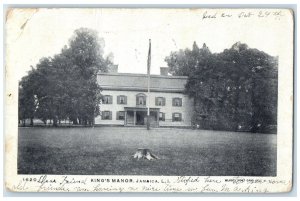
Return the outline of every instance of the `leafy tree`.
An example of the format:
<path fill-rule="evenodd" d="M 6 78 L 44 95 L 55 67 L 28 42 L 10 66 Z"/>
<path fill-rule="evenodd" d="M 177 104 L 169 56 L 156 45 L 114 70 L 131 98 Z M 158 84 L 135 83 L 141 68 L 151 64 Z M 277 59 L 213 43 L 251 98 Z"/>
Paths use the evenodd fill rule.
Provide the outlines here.
<path fill-rule="evenodd" d="M 195 70 L 199 65 L 202 59 L 211 54 L 209 49 L 207 48 L 205 44 L 204 43 L 202 49 L 199 49 L 198 45 L 194 41 L 192 50 L 188 49 L 188 48 L 184 50 L 180 50 L 177 52 L 171 52 L 170 56 L 167 56 L 165 59 L 169 67 L 169 73 L 173 75 L 183 76 L 187 76 L 194 72 Z"/>
<path fill-rule="evenodd" d="M 28 77 L 24 78 L 23 78 L 19 85 L 19 109 L 18 107 L 19 115 L 19 121 L 21 121 L 23 126 L 25 126 L 25 121 L 26 119 L 30 119 L 30 125 L 33 126 L 33 121 L 35 110 L 35 103 L 34 94 L 31 87 L 30 86 L 28 81 L 29 81 Z"/>
<path fill-rule="evenodd" d="M 72 116 L 77 116 L 79 123 L 86 124 L 92 124 L 95 116 L 99 115 L 100 111 L 99 106 L 101 98 L 101 89 L 97 82 L 97 74 L 99 71 L 103 72 L 107 72 L 107 67 L 110 63 L 110 61 L 103 58 L 103 51 L 104 43 L 103 39 L 98 39 L 97 32 L 87 29 L 83 28 L 75 31 L 74 37 L 70 40 L 70 47 L 69 52 L 73 65 L 73 75 L 77 82 L 77 87 L 73 89 L 73 96 L 78 97 L 76 101 L 73 101 L 75 112 Z M 76 120 L 74 119 L 74 120 L 76 124 Z"/>
<path fill-rule="evenodd" d="M 42 58 L 38 64 L 37 65 L 35 72 L 32 77 L 32 81 L 31 84 L 32 86 L 35 90 L 35 96 L 36 94 L 38 105 L 37 103 L 37 108 L 35 116 L 40 119 L 44 121 L 45 124 L 48 118 L 50 120 L 54 119 L 55 111 L 54 112 L 53 98 L 54 90 L 57 88 L 53 85 L 55 80 L 54 75 L 56 74 L 55 69 L 52 64 L 52 58 Z"/>
<path fill-rule="evenodd" d="M 185 51 L 173 52 L 166 60 L 170 68 L 170 72 L 174 75 L 188 75 L 188 80 L 185 88 L 186 93 L 194 99 L 194 109 L 193 124 L 198 124 L 203 128 L 211 129 L 234 130 L 248 130 L 254 132 L 264 132 L 271 125 L 276 125 L 277 103 L 277 63 L 276 59 L 259 50 L 250 48 L 245 44 L 238 42 L 231 47 L 218 54 L 212 54 L 205 44 L 200 50 L 194 42 L 192 51 L 187 49 Z"/>
<path fill-rule="evenodd" d="M 42 119 L 46 123 L 47 120 L 52 120 L 55 127 L 60 121 L 64 119 L 68 119 L 72 120 L 74 124 L 93 124 L 94 117 L 99 115 L 99 107 L 101 96 L 101 89 L 97 82 L 97 75 L 98 71 L 107 72 L 107 66 L 112 63 L 108 58 L 104 59 L 103 54 L 104 40 L 97 37 L 97 32 L 86 28 L 75 30 L 74 35 L 69 42 L 69 46 L 65 46 L 60 53 L 51 58 L 42 58 L 36 67 L 36 69 L 31 71 L 28 76 L 24 77 L 21 83 L 20 98 L 20 113 L 22 118 L 35 117 Z M 32 97 L 33 94 L 35 104 L 34 111 L 22 109 L 24 102 L 32 100 L 26 97 Z"/>
<path fill-rule="evenodd" d="M 250 49 L 247 45 L 238 42 L 232 46 L 229 50 L 225 50 L 220 55 L 221 59 L 226 62 L 227 69 L 231 69 L 226 77 L 234 82 L 234 85 L 231 91 L 231 94 L 234 98 L 232 102 L 235 107 L 232 115 L 235 117 L 234 121 L 237 126 L 245 127 L 254 132 L 261 132 L 268 129 L 268 125 L 276 125 L 277 123 L 277 67 L 276 59 L 265 53 L 256 49 Z"/>

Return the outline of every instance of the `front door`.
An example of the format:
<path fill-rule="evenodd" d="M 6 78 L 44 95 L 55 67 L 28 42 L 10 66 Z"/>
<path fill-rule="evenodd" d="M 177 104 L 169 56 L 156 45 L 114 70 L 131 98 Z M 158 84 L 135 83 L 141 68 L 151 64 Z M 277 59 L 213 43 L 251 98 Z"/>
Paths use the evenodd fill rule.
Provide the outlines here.
<path fill-rule="evenodd" d="M 137 111 L 136 114 L 136 125 L 145 125 L 146 121 L 145 123 L 146 112 L 142 111 Z"/>

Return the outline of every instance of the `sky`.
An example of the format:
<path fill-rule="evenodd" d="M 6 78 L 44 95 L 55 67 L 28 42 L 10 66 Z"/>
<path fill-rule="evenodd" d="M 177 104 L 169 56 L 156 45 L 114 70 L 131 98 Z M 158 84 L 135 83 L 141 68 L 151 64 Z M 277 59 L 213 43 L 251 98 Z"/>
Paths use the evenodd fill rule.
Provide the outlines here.
<path fill-rule="evenodd" d="M 130 73 L 146 73 L 147 67 L 148 41 L 152 40 L 152 59 L 151 74 L 159 74 L 159 68 L 168 66 L 163 59 L 172 52 L 180 49 L 191 48 L 194 41 L 201 47 L 204 42 L 213 53 L 222 52 L 225 48 L 229 48 L 237 41 L 248 44 L 249 48 L 256 48 L 274 56 L 278 56 L 280 49 L 285 43 L 285 29 L 289 27 L 290 20 L 289 11 L 279 13 L 275 10 L 241 10 L 233 9 L 229 10 L 205 9 L 120 9 L 19 9 L 7 13 L 6 32 L 6 64 L 15 68 L 19 80 L 33 67 L 38 63 L 40 58 L 52 56 L 59 53 L 64 46 L 68 44 L 68 40 L 72 37 L 74 30 L 83 27 L 94 29 L 98 32 L 99 37 L 104 39 L 105 43 L 104 54 L 108 56 L 111 52 L 114 56 L 114 63 L 119 66 L 119 72 Z"/>

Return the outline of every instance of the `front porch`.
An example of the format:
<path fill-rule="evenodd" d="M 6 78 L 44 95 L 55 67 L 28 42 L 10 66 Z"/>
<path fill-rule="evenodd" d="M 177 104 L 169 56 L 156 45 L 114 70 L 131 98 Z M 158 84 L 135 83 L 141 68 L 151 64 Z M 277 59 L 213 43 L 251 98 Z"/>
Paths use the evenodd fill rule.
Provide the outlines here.
<path fill-rule="evenodd" d="M 124 126 L 146 126 L 147 122 L 147 108 L 145 107 L 125 107 L 124 110 L 125 111 Z M 153 127 L 159 127 L 159 115 L 160 109 L 158 108 L 150 108 L 150 126 Z"/>

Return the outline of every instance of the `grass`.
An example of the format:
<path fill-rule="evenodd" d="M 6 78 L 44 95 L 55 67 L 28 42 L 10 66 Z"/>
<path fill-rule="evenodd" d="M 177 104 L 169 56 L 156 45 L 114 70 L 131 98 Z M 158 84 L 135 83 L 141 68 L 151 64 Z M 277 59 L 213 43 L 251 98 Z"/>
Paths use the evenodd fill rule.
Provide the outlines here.
<path fill-rule="evenodd" d="M 213 131 L 166 128 L 159 128 L 148 131 L 144 128 L 112 127 L 98 127 L 94 128 L 19 128 L 18 174 L 68 174 L 99 175 L 174 175 L 209 176 L 276 176 L 276 135 L 270 134 L 259 134 Z M 161 158 L 155 161 L 141 160 L 135 160 L 132 156 L 138 148 L 147 148 L 151 149 L 153 153 Z"/>

